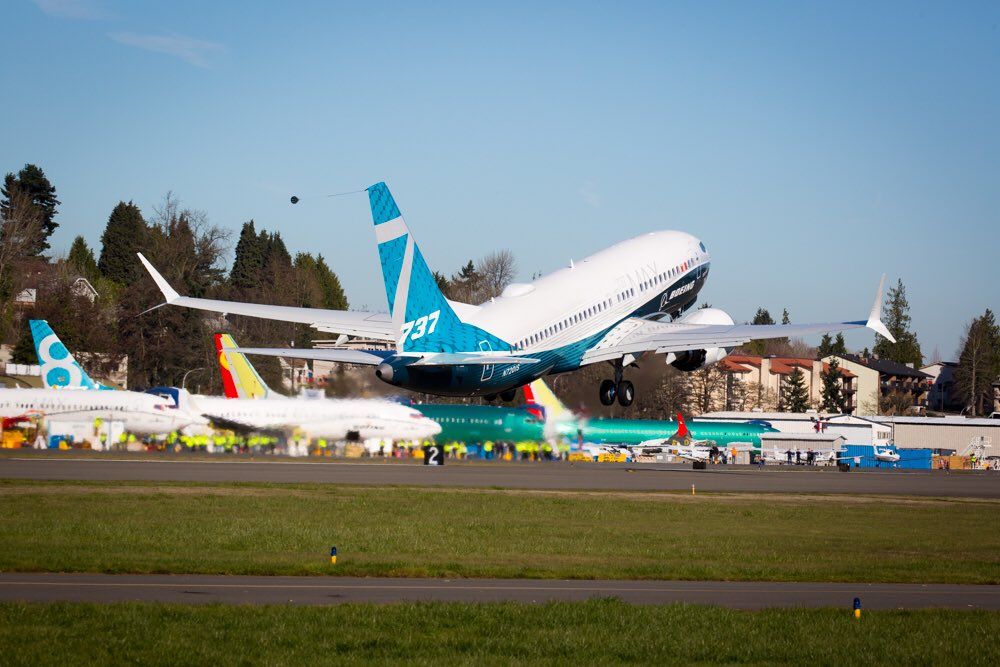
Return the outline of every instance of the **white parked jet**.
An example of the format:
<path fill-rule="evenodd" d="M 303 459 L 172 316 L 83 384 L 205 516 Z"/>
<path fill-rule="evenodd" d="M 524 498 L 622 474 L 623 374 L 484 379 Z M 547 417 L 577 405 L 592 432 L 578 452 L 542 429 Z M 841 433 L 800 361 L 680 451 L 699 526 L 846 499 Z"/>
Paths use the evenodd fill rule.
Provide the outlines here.
<path fill-rule="evenodd" d="M 138 392 L 59 389 L 0 389 L 0 417 L 7 419 L 40 417 L 53 421 L 91 422 L 97 419 L 122 422 L 126 431 L 144 435 L 161 434 L 182 429 L 192 423 L 192 417 L 180 410 L 170 401 L 160 397 Z"/>
<path fill-rule="evenodd" d="M 590 363 L 611 362 L 614 376 L 601 383 L 600 398 L 603 404 L 631 405 L 635 395 L 632 383 L 623 379 L 623 369 L 644 354 L 664 354 L 667 363 L 688 372 L 722 360 L 731 348 L 755 339 L 789 337 L 867 327 L 892 340 L 880 319 L 883 279 L 867 319 L 816 324 L 737 325 L 725 311 L 709 307 L 689 312 L 709 274 L 710 257 L 702 241 L 681 231 L 661 231 L 628 239 L 528 284 L 510 284 L 500 297 L 478 306 L 445 299 L 384 182 L 367 188 L 389 310 L 388 314 L 264 305 L 185 297 L 177 293 L 144 257 L 139 256 L 169 304 L 211 311 L 310 324 L 320 331 L 392 341 L 396 350 L 341 350 L 245 349 L 246 353 L 373 365 L 377 377 L 390 384 L 431 394 L 513 398 L 517 388 L 545 375 L 572 371 Z"/>
<path fill-rule="evenodd" d="M 400 441 L 422 441 L 433 437 L 442 431 L 440 425 L 414 409 L 391 401 L 368 399 L 290 399 L 270 389 L 243 355 L 236 351 L 235 343 L 229 335 L 217 335 L 216 344 L 224 386 L 231 397 L 191 395 L 172 389 L 153 390 L 170 396 L 179 404 L 205 417 L 215 426 L 243 431 L 273 431 L 287 434 L 298 433 L 310 438 Z"/>

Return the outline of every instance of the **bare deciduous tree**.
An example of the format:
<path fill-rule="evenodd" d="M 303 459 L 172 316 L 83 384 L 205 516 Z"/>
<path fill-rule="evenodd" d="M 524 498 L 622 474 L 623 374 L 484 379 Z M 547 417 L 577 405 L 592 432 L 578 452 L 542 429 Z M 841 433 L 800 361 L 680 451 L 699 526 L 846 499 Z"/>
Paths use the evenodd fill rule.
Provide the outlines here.
<path fill-rule="evenodd" d="M 33 205 L 30 196 L 18 188 L 10 193 L 10 204 L 2 214 L 0 221 L 0 322 L 5 329 L 10 322 L 14 300 L 23 288 L 26 273 L 20 266 L 28 257 L 30 251 L 38 247 L 43 238 L 43 225 L 44 219 L 41 209 Z M 3 330 L 4 338 L 8 332 Z"/>
<path fill-rule="evenodd" d="M 516 274 L 516 262 L 513 254 L 510 250 L 504 249 L 486 255 L 477 262 L 476 271 L 481 279 L 481 292 L 478 298 L 483 301 L 499 296 L 502 292 L 513 280 Z"/>

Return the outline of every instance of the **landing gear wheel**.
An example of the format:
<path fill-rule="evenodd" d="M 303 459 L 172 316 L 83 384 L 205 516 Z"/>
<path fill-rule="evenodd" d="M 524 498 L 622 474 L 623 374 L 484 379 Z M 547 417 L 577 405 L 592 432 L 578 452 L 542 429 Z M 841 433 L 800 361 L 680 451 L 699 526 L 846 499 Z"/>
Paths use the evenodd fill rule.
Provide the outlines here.
<path fill-rule="evenodd" d="M 600 401 L 602 405 L 609 406 L 614 403 L 616 395 L 616 383 L 612 380 L 605 380 L 601 383 L 599 392 L 600 396 Z"/>
<path fill-rule="evenodd" d="M 508 403 L 513 401 L 516 397 L 517 389 L 516 388 L 504 391 L 499 394 L 501 400 Z"/>
<path fill-rule="evenodd" d="M 497 398 L 497 394 L 487 394 L 489 395 L 484 395 L 483 398 L 486 402 L 491 403 L 495 402 Z"/>
<path fill-rule="evenodd" d="M 632 381 L 624 380 L 617 384 L 617 399 L 620 405 L 624 407 L 630 406 L 634 400 L 635 391 Z"/>

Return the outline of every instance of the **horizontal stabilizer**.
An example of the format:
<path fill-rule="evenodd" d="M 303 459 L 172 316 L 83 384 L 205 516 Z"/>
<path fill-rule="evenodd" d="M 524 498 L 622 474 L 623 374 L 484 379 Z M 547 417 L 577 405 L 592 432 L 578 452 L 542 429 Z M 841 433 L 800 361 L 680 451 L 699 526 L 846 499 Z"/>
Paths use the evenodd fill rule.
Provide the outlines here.
<path fill-rule="evenodd" d="M 378 365 L 393 353 L 386 351 L 374 351 L 342 349 L 333 349 L 261 348 L 236 348 L 233 352 L 252 355 L 279 357 L 364 365 Z"/>
<path fill-rule="evenodd" d="M 540 360 L 536 358 L 474 353 L 438 353 L 425 356 L 410 365 L 419 366 L 441 366 L 464 365 L 486 365 L 519 363 L 520 364 L 537 364 Z"/>

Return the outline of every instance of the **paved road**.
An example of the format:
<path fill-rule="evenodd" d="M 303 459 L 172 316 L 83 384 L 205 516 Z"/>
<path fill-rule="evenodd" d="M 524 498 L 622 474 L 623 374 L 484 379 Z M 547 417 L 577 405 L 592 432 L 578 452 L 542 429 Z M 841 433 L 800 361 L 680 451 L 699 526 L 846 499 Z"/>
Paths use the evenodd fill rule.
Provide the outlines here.
<path fill-rule="evenodd" d="M 423 579 L 177 575 L 26 574 L 2 573 L 0 577 L 0 601 L 52 602 L 57 601 L 90 602 L 150 601 L 178 603 L 282 604 L 324 605 L 351 602 L 385 603 L 435 600 L 470 602 L 513 601 L 537 603 L 556 600 L 571 601 L 612 597 L 637 604 L 696 603 L 748 609 L 772 607 L 841 607 L 849 610 L 855 597 L 861 598 L 864 609 L 926 608 L 981 609 L 1000 610 L 1000 586 L 887 584 L 651 581 L 599 581 L 565 580 Z"/>
<path fill-rule="evenodd" d="M 0 478 L 45 480 L 251 482 L 299 482 L 386 486 L 393 485 L 520 488 L 526 489 L 654 491 L 689 491 L 694 484 L 697 491 L 879 494 L 956 497 L 1000 498 L 1000 473 L 990 472 L 904 471 L 852 471 L 844 474 L 832 468 L 724 466 L 696 472 L 687 467 L 650 464 L 484 463 L 450 463 L 443 467 L 426 467 L 410 461 L 358 462 L 235 458 L 231 457 L 196 460 L 156 457 L 142 459 L 116 458 L 114 454 L 83 457 L 68 454 L 64 457 L 16 456 L 0 458 Z"/>

